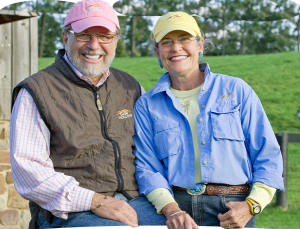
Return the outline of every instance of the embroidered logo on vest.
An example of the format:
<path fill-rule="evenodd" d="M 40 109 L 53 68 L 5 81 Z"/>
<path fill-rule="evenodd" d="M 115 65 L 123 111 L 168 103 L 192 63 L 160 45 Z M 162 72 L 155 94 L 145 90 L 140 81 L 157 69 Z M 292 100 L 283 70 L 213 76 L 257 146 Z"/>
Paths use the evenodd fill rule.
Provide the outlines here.
<path fill-rule="evenodd" d="M 124 109 L 120 111 L 116 114 L 119 118 L 119 119 L 123 119 L 132 117 L 132 111 L 125 109 Z"/>

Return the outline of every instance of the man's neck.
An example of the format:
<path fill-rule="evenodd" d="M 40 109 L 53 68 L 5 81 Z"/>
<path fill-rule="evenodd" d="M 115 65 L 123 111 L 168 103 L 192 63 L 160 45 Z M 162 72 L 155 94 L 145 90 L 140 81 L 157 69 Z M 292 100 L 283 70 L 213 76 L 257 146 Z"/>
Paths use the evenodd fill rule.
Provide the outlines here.
<path fill-rule="evenodd" d="M 88 77 L 92 82 L 94 86 L 97 86 L 98 82 L 99 82 L 103 75 L 103 73 L 101 76 L 97 77 Z"/>

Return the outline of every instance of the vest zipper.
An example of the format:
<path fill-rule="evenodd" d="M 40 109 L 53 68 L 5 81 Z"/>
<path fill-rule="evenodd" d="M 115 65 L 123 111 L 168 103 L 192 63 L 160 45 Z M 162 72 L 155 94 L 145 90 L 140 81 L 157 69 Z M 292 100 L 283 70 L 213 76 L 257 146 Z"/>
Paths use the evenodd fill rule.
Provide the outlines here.
<path fill-rule="evenodd" d="M 97 89 L 97 96 L 96 94 L 97 98 L 96 101 L 98 109 L 99 110 L 103 110 L 103 109 L 100 99 L 99 91 Z"/>
<path fill-rule="evenodd" d="M 123 178 L 122 176 L 120 166 L 121 168 L 121 152 L 118 143 L 112 139 L 108 136 L 107 131 L 106 120 L 105 115 L 100 99 L 99 89 L 97 87 L 95 91 L 96 92 L 96 96 L 95 94 L 96 99 L 96 103 L 98 110 L 101 122 L 101 129 L 103 137 L 111 142 L 113 146 L 115 158 L 115 171 L 118 183 L 118 187 L 116 191 L 121 192 L 123 191 L 123 184 L 124 186 Z"/>

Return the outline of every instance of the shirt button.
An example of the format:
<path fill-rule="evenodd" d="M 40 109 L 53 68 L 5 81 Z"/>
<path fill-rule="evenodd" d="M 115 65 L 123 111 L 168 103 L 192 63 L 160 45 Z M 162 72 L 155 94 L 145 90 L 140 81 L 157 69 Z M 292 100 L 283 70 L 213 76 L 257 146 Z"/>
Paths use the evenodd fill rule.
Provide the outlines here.
<path fill-rule="evenodd" d="M 211 91 L 208 92 L 211 93 Z"/>
<path fill-rule="evenodd" d="M 205 91 L 205 87 L 203 87 L 202 90 Z"/>
<path fill-rule="evenodd" d="M 207 161 L 205 161 L 204 160 L 203 165 L 207 165 Z"/>
<path fill-rule="evenodd" d="M 199 122 L 202 122 L 202 119 L 199 119 Z"/>
<path fill-rule="evenodd" d="M 202 145 L 205 145 L 207 143 L 204 141 L 202 141 Z"/>
<path fill-rule="evenodd" d="M 205 108 L 205 105 L 203 105 L 202 108 Z"/>

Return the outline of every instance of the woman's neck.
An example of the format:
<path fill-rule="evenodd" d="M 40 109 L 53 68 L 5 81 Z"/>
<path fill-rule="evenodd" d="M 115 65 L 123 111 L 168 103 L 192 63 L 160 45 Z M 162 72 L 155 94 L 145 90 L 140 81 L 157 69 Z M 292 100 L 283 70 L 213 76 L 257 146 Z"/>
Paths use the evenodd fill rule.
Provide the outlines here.
<path fill-rule="evenodd" d="M 191 90 L 201 85 L 204 81 L 204 73 L 199 70 L 199 67 L 197 70 L 189 74 L 174 74 L 170 73 L 171 83 L 171 87 L 175 89 L 175 90 L 186 91 Z"/>

